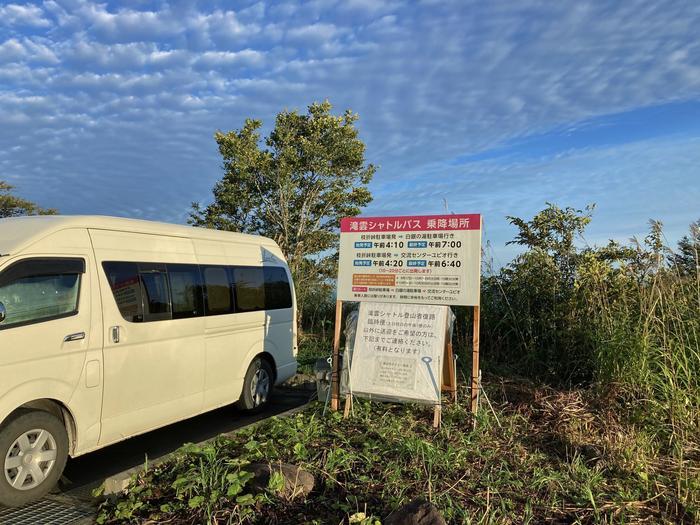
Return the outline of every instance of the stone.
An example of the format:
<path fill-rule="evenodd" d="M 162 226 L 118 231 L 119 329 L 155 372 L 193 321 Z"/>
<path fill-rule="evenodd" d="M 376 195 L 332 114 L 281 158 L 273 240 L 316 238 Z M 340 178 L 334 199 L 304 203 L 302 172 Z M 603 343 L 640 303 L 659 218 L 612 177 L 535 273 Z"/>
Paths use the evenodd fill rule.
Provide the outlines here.
<path fill-rule="evenodd" d="M 398 509 L 388 516 L 384 525 L 447 525 L 439 510 L 433 504 L 423 499 L 416 499 Z"/>
<path fill-rule="evenodd" d="M 253 474 L 253 478 L 247 486 L 255 492 L 264 492 L 268 487 L 269 481 L 273 471 L 282 474 L 283 486 L 277 494 L 285 499 L 290 500 L 300 497 L 306 497 L 313 490 L 315 483 L 315 478 L 311 473 L 294 465 L 283 463 L 276 463 L 272 464 L 262 463 L 253 463 L 244 468 L 245 470 Z"/>

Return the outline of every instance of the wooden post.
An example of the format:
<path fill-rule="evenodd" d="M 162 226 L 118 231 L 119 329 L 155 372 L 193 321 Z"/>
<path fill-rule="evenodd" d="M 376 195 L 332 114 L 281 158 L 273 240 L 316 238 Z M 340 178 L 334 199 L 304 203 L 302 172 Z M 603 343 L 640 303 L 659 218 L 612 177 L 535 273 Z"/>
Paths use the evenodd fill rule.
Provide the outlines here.
<path fill-rule="evenodd" d="M 340 353 L 340 339 L 342 319 L 342 301 L 338 300 L 336 303 L 333 350 L 331 382 L 331 410 L 335 411 L 339 410 L 340 400 L 340 365 L 339 361 Z"/>
<path fill-rule="evenodd" d="M 446 344 L 443 361 L 442 388 L 443 391 L 449 393 L 456 403 L 457 392 L 456 375 L 453 346 L 451 341 Z"/>
<path fill-rule="evenodd" d="M 434 412 L 433 427 L 435 428 L 439 428 L 441 423 L 442 415 L 441 404 L 440 406 L 439 404 L 434 406 Z"/>
<path fill-rule="evenodd" d="M 344 419 L 346 419 L 350 416 L 350 412 L 352 407 L 353 399 L 352 401 L 352 396 L 349 392 L 346 396 L 344 408 Z"/>
<path fill-rule="evenodd" d="M 456 373 L 454 355 L 452 341 L 449 337 L 450 329 L 450 317 L 448 314 L 446 317 L 445 342 L 445 350 L 443 356 L 443 360 L 442 381 L 441 390 L 450 393 L 455 403 L 457 399 L 457 390 Z"/>
<path fill-rule="evenodd" d="M 472 360 L 471 394 L 471 411 L 473 415 L 476 415 L 478 410 L 479 386 L 479 347 L 480 325 L 480 306 L 474 306 L 473 311 L 473 337 Z"/>

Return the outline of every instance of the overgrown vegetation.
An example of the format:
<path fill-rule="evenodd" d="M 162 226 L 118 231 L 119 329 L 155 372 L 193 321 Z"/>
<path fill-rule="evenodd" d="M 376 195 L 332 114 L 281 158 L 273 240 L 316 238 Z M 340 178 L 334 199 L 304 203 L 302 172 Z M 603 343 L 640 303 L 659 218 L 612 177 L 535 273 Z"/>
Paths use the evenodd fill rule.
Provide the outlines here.
<path fill-rule="evenodd" d="M 665 244 L 660 222 L 651 221 L 649 234 L 641 241 L 634 239 L 626 246 L 612 241 L 602 248 L 576 246 L 576 241 L 590 221 L 592 208 L 584 210 L 563 209 L 550 205 L 530 221 L 510 218 L 519 231 L 515 241 L 526 250 L 505 268 L 484 278 L 482 298 L 485 363 L 493 370 L 504 371 L 558 386 L 591 385 L 603 396 L 612 396 L 624 403 L 626 415 L 682 458 L 686 447 L 694 448 L 700 435 L 700 275 L 698 271 L 698 224 L 691 225 L 691 235 L 683 238 L 676 252 Z"/>
<path fill-rule="evenodd" d="M 334 414 L 322 418 L 320 406 L 289 419 L 274 419 L 203 449 L 185 450 L 174 462 L 152 469 L 135 481 L 125 496 L 102 505 L 101 518 L 107 522 L 232 523 L 374 523 L 418 495 L 433 501 L 451 523 L 700 523 L 700 278 L 698 274 L 699 224 L 672 250 L 664 241 L 661 224 L 653 221 L 646 239 L 589 248 L 581 239 L 594 211 L 549 206 L 530 220 L 511 218 L 522 253 L 506 267 L 486 272 L 482 285 L 482 343 L 485 390 L 494 406 L 493 412 L 483 405 L 474 431 L 462 389 L 460 405 L 447 405 L 441 430 L 432 430 L 430 413 L 425 407 L 357 403 L 353 417 L 347 421 Z M 307 500 L 287 501 L 271 486 L 266 494 L 246 497 L 245 463 L 285 461 L 302 466 L 317 476 L 317 486 Z M 327 289 L 318 299 L 313 331 L 300 340 L 302 369 L 309 373 L 316 358 L 329 355 L 333 304 Z M 228 498 L 229 483 L 240 483 L 243 488 Z M 470 334 L 460 333 L 460 347 Z"/>
<path fill-rule="evenodd" d="M 563 393 L 548 388 L 533 388 L 528 382 L 490 381 L 488 392 L 496 407 L 496 416 L 484 409 L 479 418 L 477 431 L 473 429 L 464 404 L 447 406 L 441 431 L 431 427 L 431 412 L 424 407 L 356 403 L 354 416 L 344 422 L 338 414 L 322 417 L 320 407 L 289 419 L 274 419 L 201 449 L 189 447 L 172 463 L 151 469 L 135 481 L 125 497 L 102 505 L 101 522 L 237 523 L 282 524 L 297 523 L 338 524 L 361 512 L 380 520 L 403 503 L 419 495 L 433 501 L 451 523 L 661 523 L 693 523 L 700 515 L 700 469 L 689 462 L 679 465 L 655 455 L 653 443 L 639 437 L 620 419 L 616 404 L 602 404 L 583 389 Z M 238 490 L 242 464 L 261 461 L 288 462 L 304 467 L 316 476 L 317 487 L 307 500 L 289 501 L 277 497 L 274 486 L 263 496 L 241 497 Z M 235 485 L 235 497 L 226 497 L 232 478 Z M 679 477 L 678 468 L 684 469 L 686 475 Z"/>

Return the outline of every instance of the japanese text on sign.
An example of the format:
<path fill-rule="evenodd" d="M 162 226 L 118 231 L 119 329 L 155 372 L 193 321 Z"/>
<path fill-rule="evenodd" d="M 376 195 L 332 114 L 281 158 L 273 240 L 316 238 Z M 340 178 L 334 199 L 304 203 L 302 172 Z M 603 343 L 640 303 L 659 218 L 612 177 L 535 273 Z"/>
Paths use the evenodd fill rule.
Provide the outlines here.
<path fill-rule="evenodd" d="M 358 323 L 350 373 L 350 383 L 353 394 L 388 400 L 403 400 L 430 403 L 439 403 L 446 328 L 447 307 L 363 302 L 360 306 Z"/>
<path fill-rule="evenodd" d="M 340 257 L 338 287 L 338 299 L 346 301 L 372 301 L 421 304 L 479 305 L 479 293 L 481 238 L 481 216 L 477 214 L 456 215 L 356 218 L 346 218 L 341 221 Z"/>

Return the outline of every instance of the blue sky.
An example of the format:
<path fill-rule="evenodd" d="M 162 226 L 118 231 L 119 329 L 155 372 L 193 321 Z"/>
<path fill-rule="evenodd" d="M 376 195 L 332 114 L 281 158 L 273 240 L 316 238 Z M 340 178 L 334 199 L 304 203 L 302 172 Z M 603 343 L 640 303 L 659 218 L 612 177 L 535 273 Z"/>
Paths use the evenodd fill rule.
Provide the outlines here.
<path fill-rule="evenodd" d="M 515 234 L 504 216 L 531 216 L 548 201 L 578 207 L 595 202 L 598 208 L 586 239 L 592 244 L 644 234 L 649 217 L 663 220 L 670 241 L 677 239 L 700 214 L 700 2 L 627 1 L 622 2 L 468 1 L 421 1 L 361 0 L 294 2 L 187 2 L 49 0 L 30 3 L 0 3 L 0 178 L 16 185 L 20 194 L 66 213 L 97 213 L 184 222 L 190 201 L 206 201 L 221 171 L 213 132 L 239 128 L 246 117 L 261 118 L 269 128 L 277 112 L 328 98 L 339 112 L 349 107 L 360 114 L 359 126 L 369 161 L 381 166 L 372 184 L 375 199 L 366 214 L 442 213 L 445 199 L 450 212 L 482 212 L 497 261 L 505 262 L 515 250 L 503 246 Z"/>

